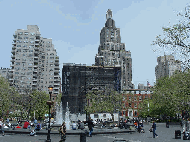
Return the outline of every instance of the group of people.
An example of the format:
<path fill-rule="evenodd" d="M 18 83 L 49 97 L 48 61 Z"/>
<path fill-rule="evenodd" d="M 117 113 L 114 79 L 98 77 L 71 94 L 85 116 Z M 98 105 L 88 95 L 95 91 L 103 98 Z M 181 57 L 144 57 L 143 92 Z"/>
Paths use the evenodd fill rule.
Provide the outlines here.
<path fill-rule="evenodd" d="M 144 133 L 145 132 L 143 128 L 143 122 L 142 121 L 138 122 L 140 121 L 135 121 L 134 123 L 135 127 L 139 133 Z"/>

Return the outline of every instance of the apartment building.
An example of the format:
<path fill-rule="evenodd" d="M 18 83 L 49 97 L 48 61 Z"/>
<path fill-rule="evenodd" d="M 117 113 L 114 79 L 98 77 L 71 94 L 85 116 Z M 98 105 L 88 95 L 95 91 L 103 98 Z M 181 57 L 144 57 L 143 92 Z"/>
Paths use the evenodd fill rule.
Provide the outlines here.
<path fill-rule="evenodd" d="M 121 84 L 122 90 L 127 89 L 133 89 L 134 87 L 134 85 L 132 83 L 132 63 L 131 52 L 125 50 L 125 44 L 121 42 L 120 32 L 120 28 L 116 28 L 115 23 L 115 22 L 112 18 L 112 12 L 109 8 L 106 14 L 106 20 L 105 27 L 103 27 L 100 33 L 100 44 L 98 50 L 98 54 L 96 54 L 95 59 L 95 65 L 98 66 L 117 66 L 121 67 Z"/>
<path fill-rule="evenodd" d="M 27 30 L 19 29 L 17 30 L 13 36 L 14 37 L 12 45 L 11 68 L 9 71 L 10 77 L 9 75 L 9 80 L 10 84 L 16 87 L 20 93 L 25 93 L 26 91 L 24 90 L 37 90 L 46 91 L 48 94 L 48 89 L 49 85 L 53 85 L 53 94 L 57 94 L 60 93 L 60 85 L 59 66 L 59 58 L 55 49 L 54 50 L 54 46 L 52 43 L 52 39 L 42 38 L 37 25 L 27 25 Z"/>
<path fill-rule="evenodd" d="M 3 77 L 7 79 L 9 78 L 9 73 L 8 73 L 10 69 L 8 68 L 2 68 L 1 66 L 0 70 L 0 74 L 2 78 Z"/>
<path fill-rule="evenodd" d="M 161 56 L 157 58 L 158 65 L 155 67 L 155 71 L 156 79 L 157 80 L 162 77 L 166 76 L 170 76 L 169 77 L 173 75 L 173 74 L 176 70 L 181 71 L 181 62 L 177 60 L 176 61 L 173 55 L 164 55 L 166 56 Z"/>

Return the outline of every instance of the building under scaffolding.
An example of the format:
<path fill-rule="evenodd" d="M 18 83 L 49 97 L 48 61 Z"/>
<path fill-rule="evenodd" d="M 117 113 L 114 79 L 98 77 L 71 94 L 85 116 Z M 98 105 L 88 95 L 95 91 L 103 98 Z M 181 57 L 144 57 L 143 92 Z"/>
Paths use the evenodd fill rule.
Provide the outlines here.
<path fill-rule="evenodd" d="M 95 89 L 98 90 L 103 90 L 109 87 L 109 88 L 114 90 L 116 91 L 120 91 L 121 89 L 121 67 L 112 67 L 106 66 L 108 67 L 98 66 L 87 66 L 84 64 L 63 63 L 62 76 L 62 100 L 63 108 L 66 108 L 66 102 L 68 102 L 69 108 L 71 113 L 77 113 L 84 114 L 84 108 L 86 104 L 86 99 L 85 97 L 87 92 Z"/>

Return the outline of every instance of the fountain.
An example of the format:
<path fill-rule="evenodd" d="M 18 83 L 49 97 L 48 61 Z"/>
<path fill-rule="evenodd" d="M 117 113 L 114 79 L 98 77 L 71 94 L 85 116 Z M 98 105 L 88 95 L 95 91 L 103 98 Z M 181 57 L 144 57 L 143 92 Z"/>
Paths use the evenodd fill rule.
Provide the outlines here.
<path fill-rule="evenodd" d="M 68 106 L 68 101 L 67 104 L 65 116 L 66 130 L 70 130 L 70 121 L 69 116 L 70 114 Z"/>
<path fill-rule="evenodd" d="M 57 124 L 62 125 L 63 121 L 63 115 L 62 102 L 61 103 L 56 105 L 56 125 L 59 125 Z M 65 114 L 65 118 L 66 130 L 70 130 L 70 121 L 69 116 L 70 114 L 68 106 L 68 102 L 67 101 L 66 113 Z"/>
<path fill-rule="evenodd" d="M 63 115 L 62 111 L 63 113 L 62 106 L 62 102 L 59 103 L 61 104 L 57 104 L 56 102 L 56 124 L 58 124 L 62 125 L 63 119 Z"/>

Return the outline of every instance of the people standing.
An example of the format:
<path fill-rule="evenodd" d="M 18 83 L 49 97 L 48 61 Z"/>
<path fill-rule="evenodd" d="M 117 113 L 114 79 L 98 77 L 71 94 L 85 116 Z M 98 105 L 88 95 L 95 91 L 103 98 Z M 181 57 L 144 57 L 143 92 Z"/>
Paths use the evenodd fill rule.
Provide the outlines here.
<path fill-rule="evenodd" d="M 89 133 L 89 136 L 92 137 L 92 134 L 94 125 L 92 120 L 90 116 L 88 122 Z"/>
<path fill-rule="evenodd" d="M 2 133 L 3 137 L 4 136 L 3 125 L 4 127 L 3 119 L 0 119 L 0 129 Z"/>
<path fill-rule="evenodd" d="M 153 126 L 152 124 L 153 132 L 153 138 L 155 138 L 155 134 L 157 138 L 158 136 L 155 131 L 156 131 L 156 124 L 153 120 Z"/>
<path fill-rule="evenodd" d="M 24 124 L 23 129 L 27 129 L 29 125 L 30 125 L 28 121 L 27 120 Z"/>
<path fill-rule="evenodd" d="M 66 138 L 66 134 L 65 136 L 66 132 L 66 127 L 65 122 L 63 122 L 61 128 L 60 126 L 61 139 L 61 140 L 65 140 Z"/>

